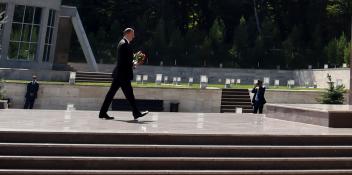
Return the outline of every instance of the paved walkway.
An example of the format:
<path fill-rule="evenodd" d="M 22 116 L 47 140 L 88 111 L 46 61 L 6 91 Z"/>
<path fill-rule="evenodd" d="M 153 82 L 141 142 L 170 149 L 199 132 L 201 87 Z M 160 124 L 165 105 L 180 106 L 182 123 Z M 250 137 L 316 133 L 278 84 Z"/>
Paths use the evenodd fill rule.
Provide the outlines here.
<path fill-rule="evenodd" d="M 352 135 L 352 129 L 337 129 L 280 120 L 267 118 L 263 115 L 243 114 L 188 113 L 151 113 L 138 121 L 133 121 L 130 112 L 110 112 L 109 114 L 115 117 L 115 120 L 102 120 L 97 118 L 98 112 L 94 111 L 68 111 L 46 110 L 23 110 L 9 109 L 7 110 L 0 110 L 0 131 L 44 131 L 67 132 L 92 132 L 125 133 L 169 133 L 202 134 L 244 134 L 275 135 Z"/>

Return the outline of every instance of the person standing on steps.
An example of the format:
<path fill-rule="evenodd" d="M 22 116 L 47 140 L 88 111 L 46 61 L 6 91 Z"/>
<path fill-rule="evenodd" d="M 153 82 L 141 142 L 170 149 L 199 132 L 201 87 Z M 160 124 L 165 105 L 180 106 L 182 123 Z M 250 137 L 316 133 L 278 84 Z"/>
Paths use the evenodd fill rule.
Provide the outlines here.
<path fill-rule="evenodd" d="M 27 84 L 27 89 L 25 97 L 26 98 L 24 106 L 24 109 L 33 109 L 34 104 L 37 97 L 37 95 L 39 88 L 39 82 L 38 84 L 36 75 L 33 75 L 32 77 L 32 81 Z"/>

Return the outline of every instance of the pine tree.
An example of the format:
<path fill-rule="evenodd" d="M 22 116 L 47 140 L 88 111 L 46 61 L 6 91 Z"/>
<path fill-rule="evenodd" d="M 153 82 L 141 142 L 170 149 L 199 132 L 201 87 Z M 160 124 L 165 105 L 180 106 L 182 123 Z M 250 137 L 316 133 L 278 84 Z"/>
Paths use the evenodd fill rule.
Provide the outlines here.
<path fill-rule="evenodd" d="M 205 37 L 203 42 L 202 43 L 200 50 L 201 51 L 200 54 L 201 52 L 202 61 L 201 66 L 206 66 L 204 67 L 208 66 L 209 62 L 210 62 L 211 54 L 211 39 L 210 41 L 209 37 Z"/>
<path fill-rule="evenodd" d="M 336 65 L 340 65 L 343 63 L 349 63 L 350 47 L 350 45 L 347 41 L 346 37 L 344 33 L 342 33 L 342 34 L 337 40 L 336 38 L 332 39 L 324 49 L 325 53 L 329 63 L 332 64 Z"/>
<path fill-rule="evenodd" d="M 211 28 L 210 27 L 209 35 L 212 40 L 213 44 L 219 44 L 223 43 L 225 35 L 225 26 L 223 20 L 220 18 L 216 18 Z"/>
<path fill-rule="evenodd" d="M 330 74 L 327 75 L 328 81 L 329 82 L 327 82 L 329 86 L 326 92 L 323 93 L 320 99 L 318 99 L 318 103 L 319 102 L 323 104 L 343 104 L 344 100 L 344 93 L 346 93 L 346 90 L 344 85 L 336 85 L 335 87 L 335 84 L 332 80 L 332 78 Z"/>
<path fill-rule="evenodd" d="M 243 66 L 245 67 L 249 65 L 248 60 L 246 60 L 247 50 L 249 46 L 249 35 L 247 31 L 247 25 L 246 20 L 243 16 L 240 18 L 240 22 L 239 24 L 235 29 L 234 34 L 233 45 L 231 49 L 229 51 L 230 57 L 231 55 L 234 60 L 233 61 L 234 66 L 239 65 L 239 66 Z"/>
<path fill-rule="evenodd" d="M 182 64 L 185 50 L 184 45 L 184 39 L 179 29 L 177 28 L 176 27 L 172 33 L 171 32 L 170 38 L 169 45 L 168 47 L 169 51 L 167 56 L 163 58 L 164 65 L 174 65 L 174 62 L 176 58 L 180 64 L 180 61 Z M 190 61 L 192 60 L 187 60 Z"/>

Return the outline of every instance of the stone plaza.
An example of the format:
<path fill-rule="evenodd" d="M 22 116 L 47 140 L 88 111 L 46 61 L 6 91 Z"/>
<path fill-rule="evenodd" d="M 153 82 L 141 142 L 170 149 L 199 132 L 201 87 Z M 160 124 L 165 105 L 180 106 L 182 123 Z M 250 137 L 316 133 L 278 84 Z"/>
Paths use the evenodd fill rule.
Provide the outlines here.
<path fill-rule="evenodd" d="M 351 174 L 352 152 L 352 140 L 351 129 L 338 129 L 268 118 L 264 115 L 245 114 L 175 113 L 164 113 L 153 112 L 148 116 L 137 121 L 132 119 L 131 114 L 126 112 L 111 112 L 116 120 L 98 120 L 96 111 L 77 111 L 73 109 L 61 110 L 32 110 L 32 111 L 8 109 L 0 111 L 0 173 L 8 175 L 22 174 L 27 175 L 53 174 L 60 175 L 68 174 L 83 175 L 107 175 L 165 175 L 169 174 L 180 175 L 256 175 L 263 174 L 278 175 L 293 174 L 316 175 L 321 174 L 344 175 Z"/>
<path fill-rule="evenodd" d="M 328 105 L 318 104 L 317 100 L 328 86 L 326 75 L 333 75 L 332 83 L 343 85 L 349 90 L 352 86 L 352 67 L 348 68 L 346 63 L 339 67 L 331 68 L 325 63 L 324 68 L 312 69 L 312 64 L 306 69 L 281 70 L 279 65 L 276 69 L 259 69 L 259 60 L 256 68 L 239 68 L 235 66 L 223 68 L 223 63 L 218 67 L 178 67 L 175 60 L 174 66 L 152 65 L 140 65 L 134 72 L 134 91 L 139 107 L 150 108 L 155 105 L 148 115 L 142 118 L 134 119 L 130 109 L 123 108 L 121 104 L 128 104 L 120 90 L 114 97 L 108 114 L 116 119 L 108 120 L 98 118 L 100 109 L 112 79 L 111 73 L 116 64 L 98 64 L 81 19 L 76 7 L 63 5 L 61 0 L 0 0 L 0 88 L 6 92 L 0 96 L 0 175 L 251 175 L 352 175 L 352 90 L 341 93 L 344 98 L 341 105 Z M 253 85 L 262 79 L 267 89 L 265 95 L 267 103 L 263 114 L 253 114 Z M 38 77 L 40 86 L 34 108 L 30 110 L 23 110 L 28 82 L 34 74 Z M 71 63 L 69 55 L 73 39 L 70 37 L 76 37 L 86 63 Z M 278 54 L 282 50 L 274 48 L 270 50 Z M 103 1 L 108 4 L 114 1 Z M 151 86 L 141 86 L 145 83 Z"/>

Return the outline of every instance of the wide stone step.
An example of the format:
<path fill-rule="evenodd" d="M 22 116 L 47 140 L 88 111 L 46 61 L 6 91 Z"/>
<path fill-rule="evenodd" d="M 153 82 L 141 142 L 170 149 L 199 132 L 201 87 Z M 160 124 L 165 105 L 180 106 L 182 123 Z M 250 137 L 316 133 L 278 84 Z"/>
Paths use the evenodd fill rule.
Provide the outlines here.
<path fill-rule="evenodd" d="M 223 107 L 220 111 L 222 112 L 220 113 L 236 113 L 237 112 L 236 109 L 223 109 Z M 242 109 L 242 113 L 253 113 L 253 109 Z"/>
<path fill-rule="evenodd" d="M 180 157 L 75 157 L 69 156 L 71 157 L 23 156 L 0 156 L 0 169 L 60 169 L 65 170 L 69 169 L 76 170 L 82 169 L 87 170 L 205 170 L 282 170 L 300 170 L 319 169 L 323 170 L 328 169 L 352 169 L 352 157 L 325 157 L 303 158 L 220 158 L 216 158 L 212 157 L 208 158 Z"/>
<path fill-rule="evenodd" d="M 111 81 L 101 81 L 87 80 L 79 80 L 75 82 L 78 83 L 111 83 Z"/>
<path fill-rule="evenodd" d="M 249 92 L 247 91 L 242 91 L 228 92 L 224 92 L 223 90 L 222 94 L 225 95 L 230 95 L 243 94 L 249 94 Z"/>
<path fill-rule="evenodd" d="M 250 98 L 249 94 L 238 94 L 240 95 L 237 94 L 235 95 L 222 95 L 222 98 L 235 98 L 233 99 L 238 98 L 245 98 L 250 99 Z"/>
<path fill-rule="evenodd" d="M 76 77 L 76 81 L 77 80 L 83 79 L 81 80 L 90 79 L 98 79 L 96 80 L 103 79 L 111 79 L 112 81 L 112 77 L 111 76 L 109 77 L 93 77 L 79 76 L 80 77 Z"/>
<path fill-rule="evenodd" d="M 77 72 L 76 75 L 76 82 L 111 82 L 112 80 L 111 73 L 104 73 L 88 72 Z"/>
<path fill-rule="evenodd" d="M 221 101 L 224 102 L 250 102 L 251 101 L 249 97 L 247 98 L 248 97 L 244 98 L 234 98 L 230 97 L 232 98 L 222 98 Z"/>
<path fill-rule="evenodd" d="M 97 72 L 76 72 L 76 75 L 111 75 L 112 73 Z"/>
<path fill-rule="evenodd" d="M 250 105 L 221 105 L 221 109 L 232 109 L 236 110 L 236 108 L 248 109 L 252 109 L 254 108 Z"/>
<path fill-rule="evenodd" d="M 76 78 L 79 77 L 93 77 L 94 78 L 95 77 L 99 77 L 97 78 L 102 77 L 111 78 L 112 74 L 76 74 Z"/>
<path fill-rule="evenodd" d="M 222 100 L 221 105 L 245 105 L 250 106 L 253 104 L 251 102 L 247 101 L 248 102 L 244 102 L 230 101 L 223 101 Z"/>
<path fill-rule="evenodd" d="M 0 169 L 0 174 L 3 175 L 64 175 L 69 175 L 67 174 L 74 175 L 352 175 L 352 169 L 340 170 L 20 170 L 4 169 Z"/>
<path fill-rule="evenodd" d="M 266 145 L 261 146 L 245 145 L 237 146 L 215 145 L 136 145 L 113 145 L 91 144 L 49 144 L 41 143 L 43 144 L 27 143 L 0 143 L 0 155 L 13 156 L 78 156 L 129 157 L 137 157 L 142 155 L 146 157 L 341 157 L 352 156 L 352 146 L 276 146 Z"/>
<path fill-rule="evenodd" d="M 222 92 L 247 92 L 248 94 L 249 90 L 247 89 L 222 89 Z"/>
<path fill-rule="evenodd" d="M 54 143 L 77 144 L 137 144 L 156 145 L 154 144 L 163 145 L 242 145 L 288 145 L 292 146 L 297 145 L 307 145 L 311 146 L 318 145 L 318 146 L 329 145 L 335 146 L 342 145 L 352 145 L 352 136 L 346 135 L 268 135 L 228 134 L 198 134 L 154 133 L 102 133 L 80 132 L 48 132 L 4 131 L 0 131 L 0 143 Z"/>
<path fill-rule="evenodd" d="M 222 95 L 230 95 L 228 96 L 235 95 L 249 95 L 249 93 L 247 92 L 233 93 L 231 93 L 223 92 Z"/>
<path fill-rule="evenodd" d="M 81 78 L 76 78 L 76 81 L 89 81 L 87 80 L 92 81 L 111 81 L 114 79 L 110 78 L 93 78 L 87 77 L 89 78 L 83 77 Z"/>

